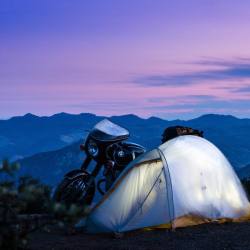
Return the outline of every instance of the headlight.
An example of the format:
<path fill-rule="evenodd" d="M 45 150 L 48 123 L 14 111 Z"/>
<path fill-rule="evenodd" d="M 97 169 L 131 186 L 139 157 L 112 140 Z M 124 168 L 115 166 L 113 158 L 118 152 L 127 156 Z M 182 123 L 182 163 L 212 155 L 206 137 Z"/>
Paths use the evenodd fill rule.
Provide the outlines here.
<path fill-rule="evenodd" d="M 93 141 L 89 141 L 88 146 L 88 152 L 92 157 L 96 157 L 98 154 L 99 150 L 96 143 Z"/>
<path fill-rule="evenodd" d="M 121 158 L 125 156 L 125 152 L 123 150 L 120 150 L 120 152 L 119 150 L 117 154 L 119 158 L 120 156 Z"/>

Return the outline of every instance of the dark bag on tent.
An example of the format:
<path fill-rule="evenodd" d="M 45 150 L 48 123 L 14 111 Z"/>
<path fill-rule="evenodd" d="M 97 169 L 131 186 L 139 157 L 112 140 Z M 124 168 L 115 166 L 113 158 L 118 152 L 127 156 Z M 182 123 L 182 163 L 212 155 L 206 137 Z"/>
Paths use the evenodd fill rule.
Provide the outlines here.
<path fill-rule="evenodd" d="M 193 135 L 201 137 L 203 137 L 203 131 L 199 131 L 199 130 L 188 127 L 180 126 L 173 126 L 165 129 L 162 135 L 162 143 L 163 143 L 179 136 L 188 135 Z"/>

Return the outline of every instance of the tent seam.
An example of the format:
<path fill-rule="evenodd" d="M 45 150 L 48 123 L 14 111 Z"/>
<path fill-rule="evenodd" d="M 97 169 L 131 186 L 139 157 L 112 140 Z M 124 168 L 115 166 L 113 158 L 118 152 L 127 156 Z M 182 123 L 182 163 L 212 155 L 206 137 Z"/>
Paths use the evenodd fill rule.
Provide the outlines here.
<path fill-rule="evenodd" d="M 159 148 L 157 149 L 159 153 L 162 160 L 164 161 L 167 168 L 169 178 L 168 178 L 167 178 L 165 170 L 164 173 L 166 180 L 166 187 L 168 191 L 167 180 L 169 179 L 170 185 L 171 191 L 170 189 L 171 195 L 171 196 L 170 198 L 168 194 L 167 200 L 168 198 L 168 205 L 170 210 L 170 207 L 172 207 L 172 214 L 170 211 L 170 215 L 171 225 L 172 227 L 172 224 L 175 218 L 175 212 L 174 203 L 173 192 L 173 188 L 172 184 L 171 175 L 169 169 L 168 163 L 164 155 L 160 149 Z M 169 199 L 173 200 L 172 201 L 172 206 L 171 206 L 170 201 Z"/>

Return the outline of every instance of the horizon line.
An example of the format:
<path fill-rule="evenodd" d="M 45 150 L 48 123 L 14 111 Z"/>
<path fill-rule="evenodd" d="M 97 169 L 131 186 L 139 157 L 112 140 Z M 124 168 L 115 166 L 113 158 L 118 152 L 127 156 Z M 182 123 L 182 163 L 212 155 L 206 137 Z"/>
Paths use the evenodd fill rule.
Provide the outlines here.
<path fill-rule="evenodd" d="M 234 115 L 230 114 L 209 113 L 206 113 L 199 115 L 193 117 L 188 119 L 182 119 L 181 117 L 176 119 L 169 119 L 157 116 L 153 116 L 143 117 L 139 115 L 133 113 L 129 113 L 117 115 L 108 116 L 104 115 L 99 115 L 95 113 L 83 112 L 79 113 L 75 113 L 61 112 L 52 114 L 44 115 L 40 115 L 28 112 L 22 115 L 16 115 L 4 118 L 1 118 L 0 116 L 0 121 L 6 121 L 10 120 L 14 118 L 19 118 L 27 116 L 31 116 L 41 118 L 49 118 L 58 115 L 62 115 L 62 114 L 74 116 L 85 115 L 91 115 L 99 117 L 108 118 L 116 117 L 129 116 L 134 116 L 144 120 L 146 120 L 154 118 L 159 119 L 165 121 L 176 121 L 174 120 L 188 121 L 210 115 L 219 116 L 223 116 L 232 117 L 238 119 L 250 119 L 250 117 L 238 117 Z"/>

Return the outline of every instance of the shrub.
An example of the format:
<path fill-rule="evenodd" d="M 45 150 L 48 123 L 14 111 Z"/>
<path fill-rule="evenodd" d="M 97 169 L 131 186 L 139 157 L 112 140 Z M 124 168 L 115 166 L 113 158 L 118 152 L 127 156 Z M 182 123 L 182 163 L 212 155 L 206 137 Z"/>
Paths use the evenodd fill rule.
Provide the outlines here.
<path fill-rule="evenodd" d="M 65 204 L 55 203 L 51 198 L 51 188 L 30 176 L 25 176 L 17 178 L 17 172 L 19 169 L 19 165 L 10 163 L 5 159 L 0 167 L 0 249 L 4 249 L 6 250 L 10 249 L 25 248 L 27 244 L 27 236 L 30 232 L 49 224 L 57 224 L 65 226 L 71 230 L 73 225 L 85 214 L 83 208 L 73 204 L 66 206 Z M 42 213 L 47 215 L 45 223 L 37 223 L 37 219 Z M 33 218 L 36 222 L 36 223 L 32 223 Z"/>

